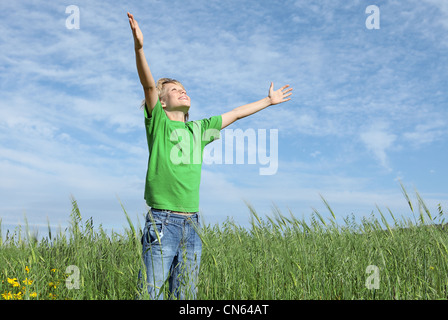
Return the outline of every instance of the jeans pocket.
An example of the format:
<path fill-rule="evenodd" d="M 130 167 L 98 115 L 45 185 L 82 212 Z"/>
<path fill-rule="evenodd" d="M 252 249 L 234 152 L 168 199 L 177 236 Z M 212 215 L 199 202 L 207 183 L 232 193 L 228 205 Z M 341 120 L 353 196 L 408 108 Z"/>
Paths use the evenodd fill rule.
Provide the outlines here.
<path fill-rule="evenodd" d="M 147 225 L 145 239 L 147 244 L 151 244 L 151 245 L 159 243 L 161 243 L 162 237 L 163 237 L 164 225 L 161 221 L 155 220 L 147 222 Z"/>

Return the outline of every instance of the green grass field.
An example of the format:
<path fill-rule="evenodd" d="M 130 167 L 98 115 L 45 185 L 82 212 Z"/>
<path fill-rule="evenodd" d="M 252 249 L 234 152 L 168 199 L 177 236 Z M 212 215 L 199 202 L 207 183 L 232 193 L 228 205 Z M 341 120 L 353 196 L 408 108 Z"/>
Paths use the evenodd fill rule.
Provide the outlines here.
<path fill-rule="evenodd" d="M 390 210 L 386 214 L 377 208 L 377 215 L 366 216 L 359 222 L 352 216 L 346 217 L 342 225 L 336 223 L 336 218 L 326 201 L 331 218 L 326 218 L 315 210 L 308 221 L 296 219 L 291 213 L 287 216 L 274 209 L 272 217 L 260 218 L 250 206 L 251 216 L 251 228 L 244 228 L 228 220 L 224 224 L 204 226 L 202 231 L 203 249 L 198 299 L 386 299 L 447 299 L 448 271 L 448 231 L 443 228 L 444 213 L 440 204 L 435 214 L 431 213 L 417 192 L 417 206 L 412 204 L 403 187 L 403 193 L 410 206 L 413 219 L 397 219 Z M 38 240 L 29 233 L 27 226 L 0 234 L 0 299 L 134 299 L 137 294 L 137 276 L 141 266 L 141 226 L 134 227 L 125 211 L 130 226 L 120 234 L 115 232 L 107 233 L 100 227 L 95 229 L 91 219 L 83 220 L 74 199 L 70 227 L 54 235 L 49 226 L 47 236 Z"/>

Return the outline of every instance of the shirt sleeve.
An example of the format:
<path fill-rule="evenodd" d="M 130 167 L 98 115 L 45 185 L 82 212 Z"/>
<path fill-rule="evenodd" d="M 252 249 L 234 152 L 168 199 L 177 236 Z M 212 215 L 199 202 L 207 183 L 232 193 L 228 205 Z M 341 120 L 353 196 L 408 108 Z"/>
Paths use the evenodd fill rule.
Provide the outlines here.
<path fill-rule="evenodd" d="M 147 112 L 146 105 L 145 103 L 144 113 L 144 118 L 146 130 L 148 137 L 146 138 L 152 140 L 154 139 L 156 134 L 162 130 L 163 130 L 166 124 L 166 116 L 164 113 L 163 109 L 159 100 L 158 100 L 149 117 Z"/>
<path fill-rule="evenodd" d="M 219 116 L 215 116 L 205 119 L 201 120 L 202 130 L 202 140 L 204 144 L 204 146 L 214 141 L 215 140 L 220 139 L 220 132 L 222 125 L 222 118 L 220 114 Z"/>
<path fill-rule="evenodd" d="M 159 99 L 158 99 L 156 104 L 153 109 L 151 114 L 148 117 L 147 109 L 148 111 L 146 102 L 145 101 L 144 108 L 144 113 L 145 119 L 149 119 L 153 117 L 155 115 L 153 114 L 158 115 L 163 108 L 162 107 Z"/>

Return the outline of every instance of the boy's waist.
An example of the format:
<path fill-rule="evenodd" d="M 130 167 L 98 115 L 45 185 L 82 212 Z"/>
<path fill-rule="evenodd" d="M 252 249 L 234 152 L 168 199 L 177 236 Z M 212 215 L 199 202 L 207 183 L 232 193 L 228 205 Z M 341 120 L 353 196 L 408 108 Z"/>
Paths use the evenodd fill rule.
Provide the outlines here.
<path fill-rule="evenodd" d="M 173 214 L 177 214 L 181 215 L 190 216 L 197 213 L 198 212 L 184 212 L 169 210 L 166 209 L 152 208 L 152 210 L 162 211 L 167 212 Z"/>

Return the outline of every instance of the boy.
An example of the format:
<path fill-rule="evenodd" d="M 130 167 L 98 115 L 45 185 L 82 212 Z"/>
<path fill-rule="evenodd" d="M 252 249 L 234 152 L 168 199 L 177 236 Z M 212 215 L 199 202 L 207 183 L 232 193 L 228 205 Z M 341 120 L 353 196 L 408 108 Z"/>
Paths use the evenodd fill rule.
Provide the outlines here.
<path fill-rule="evenodd" d="M 219 137 L 219 131 L 237 120 L 253 114 L 269 106 L 289 101 L 292 89 L 287 85 L 275 91 L 271 82 L 268 97 L 263 99 L 234 109 L 224 114 L 197 121 L 187 122 L 190 105 L 190 99 L 181 83 L 173 79 L 163 78 L 155 82 L 143 52 L 143 35 L 133 15 L 128 13 L 129 22 L 133 33 L 137 70 L 145 95 L 144 106 L 145 124 L 149 153 L 149 157 L 145 189 L 145 199 L 150 209 L 147 216 L 142 239 L 143 247 L 143 258 L 146 268 L 146 282 L 148 293 L 152 299 L 163 299 L 162 285 L 168 280 L 170 296 L 179 299 L 194 299 L 196 295 L 196 286 L 200 263 L 202 244 L 198 234 L 199 228 L 199 187 L 201 174 L 202 152 L 206 145 Z"/>

